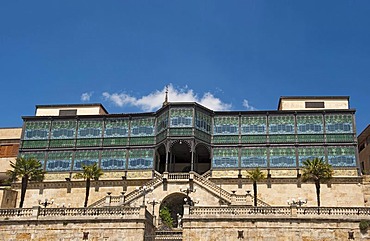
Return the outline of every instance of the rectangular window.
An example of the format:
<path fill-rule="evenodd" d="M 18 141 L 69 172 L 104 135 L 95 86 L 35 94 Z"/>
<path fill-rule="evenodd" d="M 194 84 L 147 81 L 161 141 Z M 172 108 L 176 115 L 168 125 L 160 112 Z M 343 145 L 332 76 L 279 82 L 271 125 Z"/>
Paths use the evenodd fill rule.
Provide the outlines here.
<path fill-rule="evenodd" d="M 69 110 L 59 110 L 59 116 L 76 116 L 77 114 L 77 109 L 73 109 Z"/>
<path fill-rule="evenodd" d="M 324 108 L 324 102 L 305 102 L 305 108 Z"/>

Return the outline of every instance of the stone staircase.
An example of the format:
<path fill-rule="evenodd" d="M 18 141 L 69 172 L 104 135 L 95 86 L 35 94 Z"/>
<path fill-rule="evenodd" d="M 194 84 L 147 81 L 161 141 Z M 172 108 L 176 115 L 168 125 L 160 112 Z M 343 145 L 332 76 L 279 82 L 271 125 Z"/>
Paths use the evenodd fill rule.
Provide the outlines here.
<path fill-rule="evenodd" d="M 245 195 L 240 195 L 231 193 L 209 180 L 210 173 L 208 172 L 201 175 L 195 172 L 185 173 L 167 173 L 161 174 L 157 172 L 154 172 L 154 178 L 145 184 L 146 188 L 150 188 L 154 189 L 162 184 L 166 180 L 170 182 L 177 181 L 192 181 L 214 195 L 218 197 L 223 204 L 230 205 L 250 205 L 253 203 L 254 199 L 253 195 L 249 194 Z M 89 206 L 90 207 L 116 206 L 123 205 L 128 205 L 133 201 L 139 198 L 143 195 L 143 191 L 135 189 L 123 196 L 107 196 L 98 200 Z M 258 206 L 270 206 L 269 204 L 259 199 L 257 201 Z"/>

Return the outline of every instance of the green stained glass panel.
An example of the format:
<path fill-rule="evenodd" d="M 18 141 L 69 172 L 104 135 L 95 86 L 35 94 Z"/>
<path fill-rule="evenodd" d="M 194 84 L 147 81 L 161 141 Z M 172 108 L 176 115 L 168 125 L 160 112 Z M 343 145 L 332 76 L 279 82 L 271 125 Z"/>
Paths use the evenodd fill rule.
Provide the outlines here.
<path fill-rule="evenodd" d="M 102 136 L 102 132 L 103 124 L 104 124 L 102 120 L 80 120 L 78 124 L 78 138 L 97 138 Z"/>
<path fill-rule="evenodd" d="M 196 115 L 195 126 L 197 129 L 205 132 L 210 134 L 211 132 L 211 117 L 207 114 L 204 113 L 200 111 L 196 111 Z"/>
<path fill-rule="evenodd" d="M 353 131 L 353 127 L 352 129 L 353 124 L 352 115 L 348 114 L 330 114 L 326 115 L 325 116 L 326 133 L 352 133 Z"/>
<path fill-rule="evenodd" d="M 214 116 L 214 121 L 213 134 L 216 135 L 238 135 L 239 133 L 239 117 L 237 116 L 216 116 L 215 118 Z"/>
<path fill-rule="evenodd" d="M 73 139 L 51 139 L 50 142 L 50 147 L 54 148 L 61 147 L 74 147 L 75 140 Z"/>
<path fill-rule="evenodd" d="M 333 166 L 336 167 L 355 167 L 356 165 L 356 151 L 355 147 L 348 147 L 343 146 L 339 147 L 329 147 L 327 148 L 328 152 L 328 163 Z"/>
<path fill-rule="evenodd" d="M 241 151 L 241 167 L 247 168 L 258 167 L 267 167 L 267 148 L 243 148 Z"/>
<path fill-rule="evenodd" d="M 213 143 L 217 144 L 228 143 L 239 143 L 239 136 L 230 135 L 228 136 L 214 136 L 213 139 Z"/>
<path fill-rule="evenodd" d="M 131 122 L 131 136 L 153 136 L 154 134 L 154 118 L 139 118 L 137 119 L 133 119 Z"/>
<path fill-rule="evenodd" d="M 129 120 L 124 118 L 118 118 L 116 119 L 107 119 L 105 123 L 104 137 L 106 138 L 109 137 L 126 137 L 128 136 L 129 128 Z"/>
<path fill-rule="evenodd" d="M 102 141 L 102 139 L 98 138 L 93 139 L 93 138 L 89 139 L 77 139 L 76 146 L 81 147 L 98 146 L 100 146 Z"/>
<path fill-rule="evenodd" d="M 292 143 L 296 141 L 295 136 L 296 135 L 270 135 L 269 137 L 269 141 L 272 143 Z"/>
<path fill-rule="evenodd" d="M 241 132 L 242 134 L 261 135 L 265 135 L 267 132 L 267 117 L 265 116 L 243 116 L 241 119 Z"/>
<path fill-rule="evenodd" d="M 153 137 L 131 137 L 130 140 L 130 145 L 150 145 L 155 144 L 155 138 Z"/>
<path fill-rule="evenodd" d="M 103 145 L 106 146 L 124 146 L 128 145 L 128 138 L 107 138 L 103 140 Z"/>
<path fill-rule="evenodd" d="M 160 115 L 157 119 L 157 124 L 156 128 L 158 134 L 159 133 L 166 129 L 168 126 L 168 115 L 169 115 L 168 111 L 166 111 Z"/>
<path fill-rule="evenodd" d="M 22 142 L 22 148 L 27 149 L 46 148 L 47 148 L 48 144 L 48 141 L 46 140 L 25 140 L 23 141 Z"/>
<path fill-rule="evenodd" d="M 214 148 L 213 151 L 212 167 L 215 168 L 236 168 L 239 166 L 238 161 L 238 148 Z"/>
<path fill-rule="evenodd" d="M 171 109 L 170 114 L 170 126 L 173 127 L 192 127 L 193 123 L 192 124 L 193 116 L 193 109 L 187 108 L 174 108 L 176 109 Z"/>
<path fill-rule="evenodd" d="M 265 135 L 252 135 L 250 136 L 242 136 L 242 143 L 266 143 L 267 141 L 267 136 Z"/>
<path fill-rule="evenodd" d="M 125 169 L 126 167 L 126 151 L 124 150 L 104 150 L 103 152 L 102 150 L 101 163 L 101 168 L 105 170 L 110 170 Z"/>
<path fill-rule="evenodd" d="M 170 136 L 191 136 L 192 134 L 192 128 L 171 128 L 170 131 Z"/>
<path fill-rule="evenodd" d="M 354 136 L 351 134 L 327 134 L 326 137 L 327 142 L 345 142 L 352 143 L 356 140 L 354 140 Z"/>
<path fill-rule="evenodd" d="M 270 151 L 270 167 L 276 167 L 280 168 L 281 167 L 295 167 L 296 165 L 296 159 L 295 148 L 271 148 Z"/>
<path fill-rule="evenodd" d="M 273 115 L 269 116 L 269 133 L 272 134 L 294 134 L 295 130 L 294 129 L 295 124 L 294 117 L 293 115 Z"/>
<path fill-rule="evenodd" d="M 324 135 L 322 134 L 300 134 L 302 135 L 297 135 L 298 141 L 300 143 L 323 143 L 324 141 Z"/>
<path fill-rule="evenodd" d="M 316 147 L 298 147 L 298 152 L 299 166 L 303 166 L 303 161 L 310 159 L 311 160 L 315 158 L 323 158 L 324 161 L 325 159 L 325 151 L 324 147 L 320 147 L 318 146 Z"/>
<path fill-rule="evenodd" d="M 297 133 L 302 134 L 318 134 L 323 133 L 324 128 L 323 127 L 323 116 L 321 115 L 297 115 Z"/>
<path fill-rule="evenodd" d="M 51 139 L 74 139 L 76 135 L 77 121 L 75 120 L 66 120 L 62 121 L 54 121 L 52 122 Z"/>
<path fill-rule="evenodd" d="M 46 165 L 46 171 L 51 172 L 57 172 L 70 171 L 71 169 L 72 162 L 73 152 L 68 151 L 68 152 L 61 151 L 59 152 L 49 152 L 48 155 Z"/>
<path fill-rule="evenodd" d="M 35 140 L 48 139 L 49 135 L 50 125 L 50 121 L 26 121 L 25 124 L 24 139 L 27 140 Z"/>
<path fill-rule="evenodd" d="M 129 151 L 129 158 L 128 165 L 128 169 L 151 169 L 153 166 L 153 158 L 154 150 L 152 149 L 134 149 Z"/>
<path fill-rule="evenodd" d="M 82 170 L 82 165 L 88 165 L 86 166 L 93 165 L 94 163 L 98 163 L 99 159 L 99 151 L 77 151 L 75 154 L 74 164 L 73 166 L 73 170 Z"/>

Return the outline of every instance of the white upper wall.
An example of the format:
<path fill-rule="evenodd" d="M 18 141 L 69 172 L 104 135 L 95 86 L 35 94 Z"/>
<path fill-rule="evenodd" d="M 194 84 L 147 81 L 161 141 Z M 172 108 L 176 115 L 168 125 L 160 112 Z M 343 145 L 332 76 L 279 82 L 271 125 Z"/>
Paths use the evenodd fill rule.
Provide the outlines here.
<path fill-rule="evenodd" d="M 21 137 L 22 128 L 0 128 L 0 140 L 9 140 L 20 139 Z"/>
<path fill-rule="evenodd" d="M 36 106 L 36 116 L 57 116 L 64 115 L 60 113 L 62 112 L 60 111 L 73 111 L 70 113 L 73 113 L 74 109 L 76 111 L 76 115 L 104 115 L 109 114 L 101 104 L 92 104 L 90 105 L 60 105 L 40 106 Z M 71 115 L 75 115 L 73 114 L 68 114 Z"/>
<path fill-rule="evenodd" d="M 280 97 L 279 105 L 277 110 L 313 110 L 334 109 L 349 109 L 349 97 L 345 96 L 333 97 Z"/>

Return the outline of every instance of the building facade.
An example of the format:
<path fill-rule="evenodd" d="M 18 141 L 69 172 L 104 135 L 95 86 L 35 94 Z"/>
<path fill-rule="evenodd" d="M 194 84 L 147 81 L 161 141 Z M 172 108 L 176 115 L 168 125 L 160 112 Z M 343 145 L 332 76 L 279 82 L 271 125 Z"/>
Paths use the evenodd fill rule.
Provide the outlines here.
<path fill-rule="evenodd" d="M 355 109 L 349 109 L 349 97 L 281 97 L 278 110 L 268 111 L 212 111 L 196 103 L 166 103 L 157 112 L 125 114 L 109 114 L 101 104 L 75 105 L 36 106 L 36 116 L 23 117 L 24 123 L 19 154 L 23 156 L 33 156 L 40 160 L 50 179 L 70 178 L 75 172 L 81 171 L 82 165 L 97 163 L 107 174 L 112 173 L 111 177 L 127 178 L 138 170 L 143 172 L 155 170 L 160 173 L 169 172 L 185 172 L 194 171 L 200 174 L 210 172 L 213 178 L 230 176 L 235 177 L 242 175 L 246 170 L 258 167 L 266 172 L 269 177 L 284 176 L 299 176 L 303 161 L 315 157 L 322 158 L 334 167 L 336 176 L 359 176 L 359 166 L 356 149 L 357 145 L 355 118 Z"/>
<path fill-rule="evenodd" d="M 370 172 L 370 125 L 368 125 L 361 133 L 358 137 L 358 142 L 359 160 L 360 164 L 362 173 L 365 174 L 369 174 Z"/>

